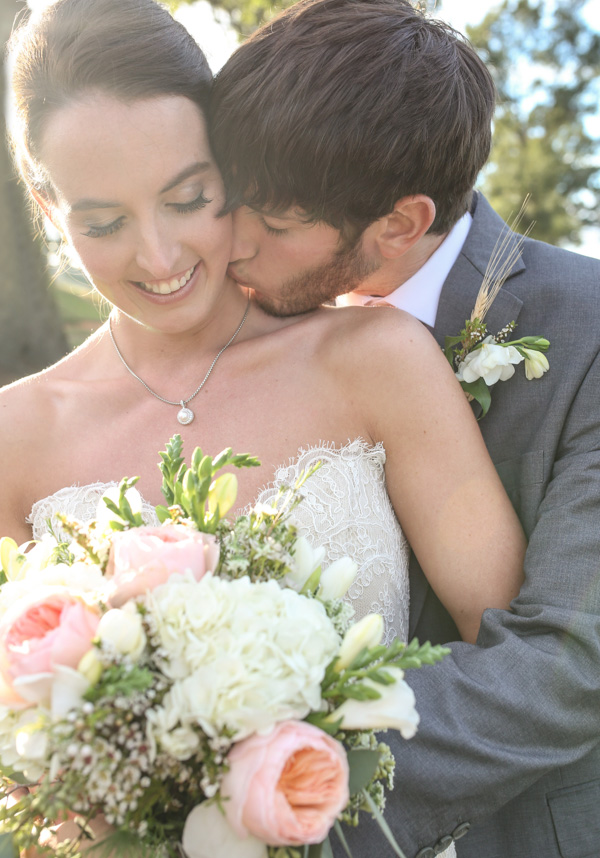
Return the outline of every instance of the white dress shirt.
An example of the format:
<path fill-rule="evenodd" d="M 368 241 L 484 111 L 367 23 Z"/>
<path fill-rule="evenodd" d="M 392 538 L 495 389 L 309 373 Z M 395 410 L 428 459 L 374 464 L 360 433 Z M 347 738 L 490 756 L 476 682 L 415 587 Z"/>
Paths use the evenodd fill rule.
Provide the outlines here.
<path fill-rule="evenodd" d="M 336 306 L 362 306 L 368 303 L 371 307 L 380 304 L 394 306 L 409 313 L 431 327 L 434 326 L 442 287 L 449 273 L 460 253 L 472 224 L 472 216 L 468 211 L 454 226 L 440 245 L 422 267 L 410 278 L 395 290 L 389 294 L 380 298 L 351 292 L 336 299 Z"/>

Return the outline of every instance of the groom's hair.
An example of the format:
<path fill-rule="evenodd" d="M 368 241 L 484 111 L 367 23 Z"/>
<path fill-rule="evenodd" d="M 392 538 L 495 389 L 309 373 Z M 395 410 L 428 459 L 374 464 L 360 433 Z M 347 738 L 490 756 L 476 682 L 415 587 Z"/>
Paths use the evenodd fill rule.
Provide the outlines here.
<path fill-rule="evenodd" d="M 391 212 L 397 199 L 423 193 L 434 201 L 437 214 L 429 232 L 444 234 L 468 209 L 475 180 L 489 154 L 495 89 L 490 73 L 473 48 L 457 31 L 415 9 L 407 0 L 301 0 L 264 25 L 237 50 L 217 76 L 211 99 L 211 132 L 214 151 L 221 168 L 227 192 L 227 211 L 241 204 L 276 212 L 297 205 L 314 221 L 323 221 L 341 230 L 348 243 L 352 243 L 370 223 Z"/>

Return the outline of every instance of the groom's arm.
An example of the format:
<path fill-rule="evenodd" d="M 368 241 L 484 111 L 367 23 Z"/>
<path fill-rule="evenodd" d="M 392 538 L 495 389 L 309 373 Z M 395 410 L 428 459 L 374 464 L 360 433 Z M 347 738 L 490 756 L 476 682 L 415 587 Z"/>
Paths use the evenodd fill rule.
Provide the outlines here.
<path fill-rule="evenodd" d="M 573 763 L 588 753 L 600 740 L 600 356 L 596 357 L 574 400 L 565 424 L 551 479 L 531 536 L 525 564 L 526 580 L 511 612 L 486 611 L 477 645 L 452 644 L 453 653 L 438 666 L 408 673 L 407 679 L 414 688 L 422 721 L 417 736 L 407 743 L 388 733 L 397 761 L 397 785 L 387 804 L 386 816 L 408 858 L 424 846 L 432 846 L 466 820 L 472 823 L 487 817 L 551 769 Z"/>

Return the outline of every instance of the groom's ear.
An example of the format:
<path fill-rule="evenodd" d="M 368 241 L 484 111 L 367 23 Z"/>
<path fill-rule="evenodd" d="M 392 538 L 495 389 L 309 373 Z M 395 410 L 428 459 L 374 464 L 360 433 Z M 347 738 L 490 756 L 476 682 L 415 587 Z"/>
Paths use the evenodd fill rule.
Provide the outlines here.
<path fill-rule="evenodd" d="M 436 211 L 435 205 L 432 199 L 425 195 L 421 194 L 403 198 L 397 201 L 391 213 L 379 219 L 371 228 L 373 229 L 372 238 L 376 243 L 380 253 L 384 258 L 394 259 L 403 255 L 415 245 L 425 234 L 435 219 Z"/>

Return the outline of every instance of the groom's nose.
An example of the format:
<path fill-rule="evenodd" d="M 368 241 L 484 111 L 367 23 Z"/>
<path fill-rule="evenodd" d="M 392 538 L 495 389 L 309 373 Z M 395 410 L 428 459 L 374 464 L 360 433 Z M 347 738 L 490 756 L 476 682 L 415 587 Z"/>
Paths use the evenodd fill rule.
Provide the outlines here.
<path fill-rule="evenodd" d="M 233 224 L 233 235 L 231 259 L 232 262 L 240 261 L 254 258 L 258 251 L 258 244 L 256 238 L 254 226 L 256 226 L 253 214 L 249 208 L 243 206 L 232 212 Z"/>

